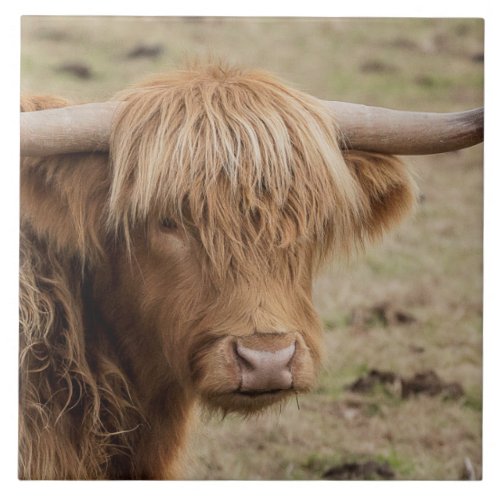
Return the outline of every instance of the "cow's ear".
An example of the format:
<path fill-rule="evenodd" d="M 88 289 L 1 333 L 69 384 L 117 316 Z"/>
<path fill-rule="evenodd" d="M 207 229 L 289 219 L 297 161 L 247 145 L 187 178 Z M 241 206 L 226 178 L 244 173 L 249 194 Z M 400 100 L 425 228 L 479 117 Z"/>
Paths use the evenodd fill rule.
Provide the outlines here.
<path fill-rule="evenodd" d="M 346 151 L 344 155 L 345 161 L 359 183 L 364 199 L 365 210 L 360 222 L 362 235 L 369 240 L 375 240 L 398 223 L 411 211 L 415 204 L 417 189 L 408 169 L 401 160 L 393 156 L 380 154 L 355 151 Z"/>
<path fill-rule="evenodd" d="M 103 248 L 107 194 L 109 190 L 107 154 L 78 155 L 74 154 L 42 158 L 24 158 L 21 167 L 21 187 L 20 194 L 21 222 L 23 230 L 29 231 L 30 237 L 51 246 L 52 250 L 68 257 L 77 257 L 88 262 L 102 255 Z"/>

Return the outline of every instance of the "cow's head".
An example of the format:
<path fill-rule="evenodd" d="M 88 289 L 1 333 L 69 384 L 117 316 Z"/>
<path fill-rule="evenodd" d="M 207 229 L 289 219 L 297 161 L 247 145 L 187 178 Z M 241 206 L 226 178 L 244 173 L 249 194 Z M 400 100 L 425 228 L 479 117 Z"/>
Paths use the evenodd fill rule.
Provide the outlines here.
<path fill-rule="evenodd" d="M 108 223 L 124 246 L 116 264 L 114 290 L 107 285 L 118 318 L 112 320 L 133 322 L 140 335 L 155 339 L 164 359 L 165 367 L 200 395 L 207 404 L 227 410 L 253 411 L 313 386 L 321 359 L 321 324 L 311 300 L 312 278 L 327 257 L 341 258 L 400 219 L 413 204 L 413 188 L 410 178 L 397 160 L 380 155 L 341 154 L 334 122 L 320 101 L 290 89 L 265 74 L 212 68 L 176 73 L 142 85 L 117 96 L 126 103 L 116 123 L 111 140 L 112 173 Z"/>

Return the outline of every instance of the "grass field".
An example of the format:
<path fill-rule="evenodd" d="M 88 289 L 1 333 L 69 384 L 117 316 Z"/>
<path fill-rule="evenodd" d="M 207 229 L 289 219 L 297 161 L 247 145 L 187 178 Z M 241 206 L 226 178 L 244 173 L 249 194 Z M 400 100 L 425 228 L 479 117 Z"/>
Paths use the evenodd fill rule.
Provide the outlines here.
<path fill-rule="evenodd" d="M 421 189 L 421 200 L 414 215 L 380 245 L 348 264 L 328 266 L 317 279 L 314 298 L 324 323 L 327 359 L 316 391 L 264 415 L 246 420 L 228 415 L 224 420 L 200 414 L 201 424 L 191 439 L 188 479 L 314 479 L 333 477 L 416 479 L 441 479 L 480 478 L 482 469 L 482 197 L 483 169 L 482 146 L 458 152 L 407 159 Z M 264 67 L 305 91 L 323 98 L 426 111 L 457 111 L 483 105 L 483 22 L 471 19 L 293 19 L 24 17 L 22 21 L 22 92 L 58 94 L 81 102 L 108 98 L 128 84 L 196 58 L 219 57 L 236 64 Z M 431 371 L 438 377 L 433 392 L 401 396 L 413 376 Z M 361 378 L 375 382 L 363 392 L 351 391 L 348 387 Z M 393 374 L 389 383 L 376 376 L 380 371 Z M 455 391 L 446 390 L 446 384 L 455 383 Z"/>

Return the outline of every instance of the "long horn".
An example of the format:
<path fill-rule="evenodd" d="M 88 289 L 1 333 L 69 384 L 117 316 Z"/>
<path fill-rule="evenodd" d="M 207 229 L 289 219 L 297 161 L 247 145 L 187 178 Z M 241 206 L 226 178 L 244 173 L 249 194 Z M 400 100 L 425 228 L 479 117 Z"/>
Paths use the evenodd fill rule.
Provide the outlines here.
<path fill-rule="evenodd" d="M 20 148 L 22 156 L 43 156 L 68 153 L 105 151 L 109 150 L 109 143 L 113 118 L 121 102 L 111 102 L 95 103 L 29 112 L 21 112 L 21 129 Z"/>
<path fill-rule="evenodd" d="M 483 141 L 483 108 L 457 113 L 427 113 L 400 111 L 335 101 L 323 101 L 340 127 L 344 148 L 403 155 L 419 155 L 446 152 L 472 146 Z M 102 151 L 108 151 L 113 118 L 120 104 L 119 102 L 105 102 L 61 108 L 21 113 L 21 155 L 26 156 L 42 156 L 67 153 Z"/>
<path fill-rule="evenodd" d="M 484 108 L 478 108 L 462 112 L 448 113 L 435 113 L 402 111 L 343 102 L 333 101 L 323 101 L 330 110 L 340 129 L 345 148 L 383 153 L 403 155 L 420 155 L 440 153 L 466 148 L 482 142 L 483 136 Z"/>

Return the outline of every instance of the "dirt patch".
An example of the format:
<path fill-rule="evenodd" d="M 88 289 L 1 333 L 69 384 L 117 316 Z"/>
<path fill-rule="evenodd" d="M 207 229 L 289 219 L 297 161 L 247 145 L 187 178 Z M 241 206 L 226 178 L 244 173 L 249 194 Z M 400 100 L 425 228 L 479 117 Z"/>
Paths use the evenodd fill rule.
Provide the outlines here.
<path fill-rule="evenodd" d="M 387 47 L 393 47 L 410 51 L 419 51 L 420 49 L 419 45 L 415 41 L 405 37 L 399 36 L 387 42 Z"/>
<path fill-rule="evenodd" d="M 430 88 L 434 86 L 435 84 L 435 80 L 431 75 L 424 74 L 420 75 L 419 75 L 414 78 L 414 83 L 418 85 L 418 86 Z"/>
<path fill-rule="evenodd" d="M 80 79 L 89 79 L 93 77 L 93 73 L 90 67 L 83 63 L 73 62 L 75 63 L 65 63 L 57 67 L 55 71 L 70 74 Z"/>
<path fill-rule="evenodd" d="M 370 60 L 372 61 L 367 61 L 361 64 L 360 69 L 361 73 L 394 73 L 398 71 L 398 69 L 395 65 L 378 60 Z"/>
<path fill-rule="evenodd" d="M 484 63 L 484 52 L 481 51 L 473 54 L 470 56 L 470 60 L 475 63 Z"/>
<path fill-rule="evenodd" d="M 385 326 L 406 325 L 418 322 L 415 316 L 409 312 L 388 301 L 385 301 L 369 307 L 358 308 L 352 311 L 349 323 L 354 329 L 365 329 L 378 325 Z"/>
<path fill-rule="evenodd" d="M 150 44 L 152 45 L 144 44 L 139 44 L 127 53 L 126 56 L 129 59 L 133 59 L 146 58 L 153 59 L 159 57 L 164 51 L 164 47 L 160 44 Z"/>
<path fill-rule="evenodd" d="M 464 395 L 464 391 L 461 385 L 456 382 L 447 383 L 441 380 L 439 376 L 432 370 L 415 374 L 411 379 L 401 379 L 401 395 L 403 399 L 410 397 L 411 395 L 424 394 L 431 396 L 441 395 L 444 399 L 458 399 Z"/>
<path fill-rule="evenodd" d="M 323 479 L 334 480 L 370 480 L 383 479 L 387 480 L 395 478 L 395 474 L 387 462 L 378 462 L 370 460 L 365 462 L 348 462 L 331 468 L 324 472 L 322 476 Z"/>
<path fill-rule="evenodd" d="M 424 353 L 425 352 L 425 348 L 419 345 L 414 344 L 410 344 L 408 347 L 408 348 L 411 353 L 420 354 Z"/>
<path fill-rule="evenodd" d="M 64 42 L 72 39 L 71 34 L 67 31 L 59 30 L 53 29 L 55 30 L 44 30 L 40 31 L 38 36 L 40 39 L 47 40 L 55 42 Z"/>
<path fill-rule="evenodd" d="M 434 397 L 439 395 L 445 399 L 458 399 L 464 395 L 463 387 L 457 382 L 445 382 L 432 370 L 417 373 L 413 376 L 409 378 L 405 378 L 391 371 L 383 371 L 372 369 L 365 375 L 359 378 L 347 387 L 349 391 L 360 393 L 367 393 L 372 392 L 377 385 L 388 386 L 402 399 L 406 399 L 414 395 L 423 394 Z"/>
<path fill-rule="evenodd" d="M 372 391 L 377 384 L 387 385 L 385 384 L 394 384 L 398 378 L 396 374 L 392 372 L 388 371 L 381 371 L 374 369 L 372 369 L 365 375 L 359 378 L 352 384 L 348 386 L 349 390 L 353 392 L 362 393 L 367 393 Z"/>

